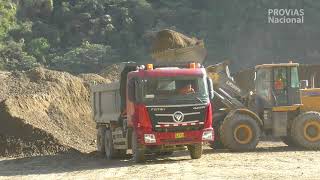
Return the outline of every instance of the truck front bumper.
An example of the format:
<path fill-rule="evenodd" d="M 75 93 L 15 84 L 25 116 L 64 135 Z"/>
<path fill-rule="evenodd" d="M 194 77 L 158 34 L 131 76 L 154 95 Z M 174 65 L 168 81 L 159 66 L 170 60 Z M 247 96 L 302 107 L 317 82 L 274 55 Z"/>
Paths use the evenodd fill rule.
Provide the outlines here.
<path fill-rule="evenodd" d="M 209 129 L 205 129 L 196 131 L 176 132 L 148 132 L 142 133 L 139 139 L 140 139 L 140 143 L 144 145 L 183 145 L 194 144 L 204 142 L 213 141 L 214 139 L 214 130 L 211 128 L 207 128 Z"/>

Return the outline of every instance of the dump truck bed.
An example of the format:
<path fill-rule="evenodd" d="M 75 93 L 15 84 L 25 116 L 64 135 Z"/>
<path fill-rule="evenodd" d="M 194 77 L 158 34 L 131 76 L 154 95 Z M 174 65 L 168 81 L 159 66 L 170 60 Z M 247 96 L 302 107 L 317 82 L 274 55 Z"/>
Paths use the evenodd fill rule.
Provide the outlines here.
<path fill-rule="evenodd" d="M 117 121 L 119 116 L 121 112 L 120 107 L 121 100 L 120 95 L 120 84 L 119 82 L 115 82 L 113 83 L 107 84 L 95 85 L 91 87 L 91 100 L 93 109 L 93 113 L 94 121 L 97 123 L 110 123 L 110 121 Z"/>

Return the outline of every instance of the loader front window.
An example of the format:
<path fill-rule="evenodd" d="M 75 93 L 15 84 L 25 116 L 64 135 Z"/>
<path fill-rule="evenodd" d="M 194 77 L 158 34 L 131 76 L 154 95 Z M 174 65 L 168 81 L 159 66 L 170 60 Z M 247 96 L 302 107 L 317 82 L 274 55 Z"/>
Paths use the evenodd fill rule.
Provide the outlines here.
<path fill-rule="evenodd" d="M 269 69 L 259 69 L 256 73 L 255 86 L 257 94 L 258 95 L 262 98 L 268 102 L 271 102 L 272 98 L 271 77 L 271 70 Z"/>

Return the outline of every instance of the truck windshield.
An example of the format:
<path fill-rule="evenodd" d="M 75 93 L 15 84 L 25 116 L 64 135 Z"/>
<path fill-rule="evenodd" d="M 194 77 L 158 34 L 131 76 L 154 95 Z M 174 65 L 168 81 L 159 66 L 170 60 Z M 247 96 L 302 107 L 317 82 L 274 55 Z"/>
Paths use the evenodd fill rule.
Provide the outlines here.
<path fill-rule="evenodd" d="M 200 102 L 202 98 L 203 99 L 208 98 L 208 92 L 207 88 L 206 79 L 202 77 L 188 77 L 185 76 L 181 77 L 161 77 L 144 79 L 142 85 L 143 83 L 143 92 L 142 96 L 144 101 L 151 101 L 159 99 L 164 99 L 179 100 L 177 99 L 191 100 L 198 99 Z"/>

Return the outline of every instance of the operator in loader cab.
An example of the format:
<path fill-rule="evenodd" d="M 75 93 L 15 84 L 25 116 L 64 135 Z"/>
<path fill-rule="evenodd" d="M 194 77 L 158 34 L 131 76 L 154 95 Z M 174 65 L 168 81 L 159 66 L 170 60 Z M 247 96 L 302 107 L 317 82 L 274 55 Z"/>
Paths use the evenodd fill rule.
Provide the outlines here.
<path fill-rule="evenodd" d="M 279 72 L 277 76 L 277 78 L 275 82 L 274 86 L 276 90 L 280 90 L 284 89 L 284 84 L 285 78 L 283 77 L 281 72 Z"/>

